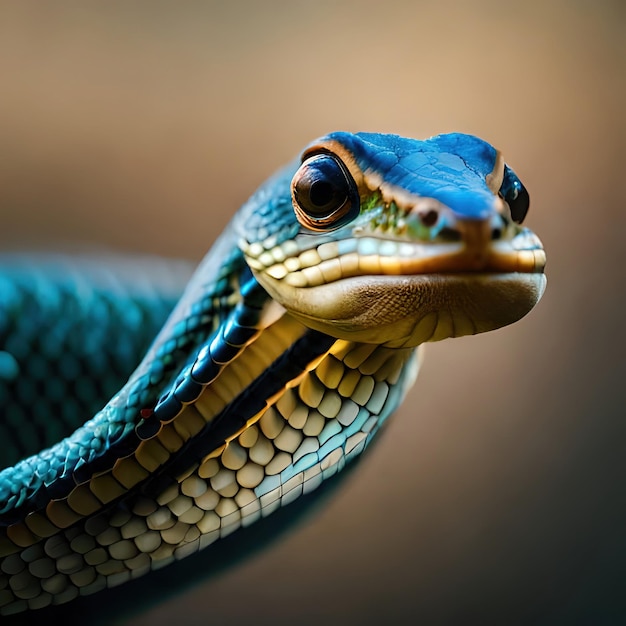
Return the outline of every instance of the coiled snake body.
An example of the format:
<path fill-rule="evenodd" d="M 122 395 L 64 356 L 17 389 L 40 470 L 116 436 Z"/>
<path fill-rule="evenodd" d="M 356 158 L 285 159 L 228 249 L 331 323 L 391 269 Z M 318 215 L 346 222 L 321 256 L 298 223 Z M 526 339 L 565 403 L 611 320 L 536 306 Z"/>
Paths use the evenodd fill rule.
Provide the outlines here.
<path fill-rule="evenodd" d="M 130 336 L 110 358 L 121 363 L 165 314 L 178 290 L 169 286 L 156 288 L 157 313 L 151 316 L 141 295 L 92 295 L 94 279 L 83 284 L 83 291 L 41 278 L 35 299 L 35 339 L 29 340 L 40 352 L 30 357 L 16 331 L 31 275 L 15 269 L 0 277 L 0 382 L 5 378 L 5 389 L 22 389 L 21 409 L 3 397 L 4 427 L 14 429 L 4 461 L 13 463 L 17 454 L 31 454 L 0 472 L 0 611 L 5 614 L 57 604 L 121 584 L 195 552 L 308 493 L 362 452 L 402 399 L 416 376 L 420 343 L 492 330 L 520 319 L 537 303 L 545 287 L 545 254 L 537 237 L 521 224 L 528 208 L 528 193 L 497 150 L 478 138 L 455 133 L 420 141 L 388 135 L 333 133 L 307 146 L 300 159 L 277 173 L 241 208 L 196 271 L 167 321 L 126 383 L 100 411 L 57 444 L 50 439 L 59 430 L 50 426 L 64 407 L 63 393 L 88 396 L 107 392 L 75 381 L 95 354 L 103 355 L 88 336 L 94 322 L 68 324 L 65 313 L 57 320 L 84 350 L 83 364 L 69 369 L 73 384 L 62 383 L 63 366 L 42 385 L 27 384 L 28 359 L 40 359 L 47 341 L 38 335 L 43 319 L 40 302 L 72 302 L 75 319 L 89 320 L 97 303 L 102 345 L 112 345 L 113 321 L 120 319 Z M 113 366 L 100 365 L 93 376 L 100 381 Z M 30 439 L 50 447 L 36 454 Z M 23 436 L 19 430 L 23 421 L 33 436 Z M 1 333 L 12 328 L 11 341 Z"/>

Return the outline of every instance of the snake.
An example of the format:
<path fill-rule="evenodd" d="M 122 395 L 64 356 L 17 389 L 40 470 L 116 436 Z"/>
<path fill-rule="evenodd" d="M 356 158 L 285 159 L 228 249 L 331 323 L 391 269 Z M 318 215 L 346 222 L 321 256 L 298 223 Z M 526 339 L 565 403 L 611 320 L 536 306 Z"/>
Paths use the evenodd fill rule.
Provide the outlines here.
<path fill-rule="evenodd" d="M 524 223 L 530 203 L 527 190 L 496 148 L 472 134 L 447 133 L 420 140 L 390 134 L 333 132 L 308 144 L 297 158 L 268 179 L 238 210 L 193 273 L 185 263 L 176 268 L 152 258 L 108 262 L 7 256 L 0 257 L 0 398 L 2 402 L 3 469 L 0 473 L 0 613 L 6 615 L 63 603 L 126 583 L 195 553 L 311 493 L 361 455 L 405 397 L 418 372 L 425 343 L 495 330 L 518 321 L 535 307 L 546 287 L 545 252 L 540 239 Z"/>

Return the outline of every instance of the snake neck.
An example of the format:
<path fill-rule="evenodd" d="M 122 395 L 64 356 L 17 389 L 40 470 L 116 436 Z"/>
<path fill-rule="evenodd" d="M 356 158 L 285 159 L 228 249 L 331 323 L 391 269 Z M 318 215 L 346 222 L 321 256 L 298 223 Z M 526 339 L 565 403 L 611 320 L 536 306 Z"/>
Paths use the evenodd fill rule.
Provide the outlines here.
<path fill-rule="evenodd" d="M 37 603 L 61 603 L 123 582 L 192 553 L 312 491 L 361 453 L 401 399 L 416 375 L 418 360 L 415 351 L 337 340 L 308 329 L 286 312 L 244 347 L 239 357 L 224 366 L 217 378 L 152 437 L 140 443 L 135 452 L 117 461 L 112 468 L 76 486 L 65 499 L 50 501 L 44 513 L 35 511 L 0 531 L 0 550 L 5 555 L 1 566 L 8 576 L 12 599 L 2 611 L 15 612 Z M 257 404 L 262 390 L 263 403 Z"/>

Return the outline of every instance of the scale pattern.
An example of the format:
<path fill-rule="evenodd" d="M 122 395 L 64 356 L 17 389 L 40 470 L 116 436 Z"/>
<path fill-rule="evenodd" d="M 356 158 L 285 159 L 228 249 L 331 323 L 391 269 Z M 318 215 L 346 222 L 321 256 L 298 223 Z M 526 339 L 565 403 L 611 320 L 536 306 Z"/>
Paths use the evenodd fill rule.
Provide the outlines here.
<path fill-rule="evenodd" d="M 335 133 L 311 145 L 301 157 L 268 180 L 243 206 L 203 260 L 139 364 L 110 401 L 90 418 L 91 405 L 71 410 L 73 423 L 89 418 L 65 439 L 0 471 L 0 614 L 7 614 L 59 604 L 118 585 L 179 560 L 312 491 L 362 452 L 405 395 L 417 375 L 421 342 L 491 330 L 517 320 L 535 305 L 542 292 L 543 248 L 533 234 L 519 226 L 529 203 L 522 185 L 491 145 L 467 135 L 440 136 L 423 142 L 382 135 Z M 66 266 L 53 281 L 0 273 L 0 401 L 7 383 L 16 385 L 24 408 L 7 410 L 7 424 L 18 427 L 13 441 L 30 440 L 33 425 L 41 422 L 37 405 L 50 402 L 43 417 L 74 402 L 105 394 L 113 366 L 103 365 L 102 354 L 111 352 L 116 363 L 153 336 L 155 326 L 165 317 L 180 289 L 167 287 L 148 313 L 141 288 L 131 296 L 118 289 L 112 301 L 91 272 L 85 280 Z M 315 233 L 298 221 L 291 196 L 291 179 L 311 166 L 306 155 L 316 147 L 345 159 L 358 192 L 349 197 L 361 205 L 349 222 Z M 70 379 L 61 386 L 41 371 L 47 342 L 52 342 L 57 352 L 69 352 L 56 368 Z M 483 260 L 496 273 L 518 272 L 524 279 L 490 280 L 447 275 L 472 270 Z M 133 341 L 115 341 L 110 325 L 121 321 Z M 93 368 L 91 388 L 77 371 L 83 361 Z M 56 427 L 33 427 L 44 442 L 48 445 Z M 515 223 L 506 215 L 507 198 L 517 202 Z M 58 325 L 45 340 L 41 324 L 53 319 Z M 19 319 L 34 301 L 29 321 Z"/>
<path fill-rule="evenodd" d="M 391 410 L 400 401 L 416 372 L 414 355 L 411 350 L 400 351 L 336 341 L 314 369 L 304 371 L 279 392 L 268 407 L 224 443 L 182 471 L 170 485 L 158 493 L 138 494 L 105 512 L 74 525 L 4 559 L 0 567 L 8 583 L 0 595 L 0 603 L 6 604 L 5 612 L 42 607 L 115 586 L 191 554 L 240 528 L 248 525 L 314 489 L 362 452 Z M 213 418 L 215 411 L 209 401 L 197 403 L 173 422 L 172 436 L 187 437 L 194 421 L 200 425 Z M 286 350 L 294 334 L 303 330 L 291 319 L 281 327 L 262 337 L 255 354 L 267 352 L 270 343 Z M 227 372 L 233 379 L 243 375 L 243 360 L 237 360 Z"/>
<path fill-rule="evenodd" d="M 192 271 L 191 265 L 184 262 L 165 262 L 161 259 L 138 257 L 97 260 L 93 255 L 81 260 L 79 273 L 75 259 L 72 263 L 67 257 L 47 256 L 35 263 L 31 256 L 7 256 L 0 259 L 0 404 L 4 409 L 0 414 L 0 437 L 4 444 L 0 449 L 0 468 L 16 463 L 19 459 L 54 444 L 70 434 L 83 423 L 86 415 L 93 415 L 119 390 L 139 362 L 181 295 L 181 286 L 188 281 Z"/>
<path fill-rule="evenodd" d="M 220 263 L 213 265 L 208 275 L 208 284 L 196 287 L 192 278 L 193 297 L 191 302 L 183 296 L 159 335 L 124 387 L 114 396 L 104 408 L 67 438 L 40 454 L 25 458 L 15 465 L 0 472 L 0 522 L 8 524 L 24 516 L 30 510 L 45 507 L 50 500 L 63 498 L 78 484 L 94 473 L 110 469 L 118 455 L 127 454 L 139 445 L 141 438 L 135 430 L 141 410 L 155 405 L 163 388 L 186 362 L 197 344 L 211 337 L 222 320 L 224 313 L 239 296 L 237 279 L 240 269 L 240 253 L 230 245 L 228 255 L 217 245 L 213 252 L 220 257 Z"/>

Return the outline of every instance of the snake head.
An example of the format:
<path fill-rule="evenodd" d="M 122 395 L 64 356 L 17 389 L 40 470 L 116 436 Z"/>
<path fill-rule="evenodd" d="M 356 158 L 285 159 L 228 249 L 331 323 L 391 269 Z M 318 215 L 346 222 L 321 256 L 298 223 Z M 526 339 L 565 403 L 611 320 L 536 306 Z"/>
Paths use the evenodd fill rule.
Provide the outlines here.
<path fill-rule="evenodd" d="M 422 141 L 392 135 L 333 133 L 307 146 L 298 162 L 282 171 L 254 195 L 238 220 L 241 248 L 258 281 L 275 300 L 307 326 L 342 339 L 383 344 L 393 347 L 411 347 L 421 343 L 492 330 L 515 322 L 528 313 L 539 300 L 545 288 L 545 254 L 540 240 L 522 224 L 528 211 L 529 196 L 521 181 L 495 148 L 477 137 L 460 134 L 441 135 Z"/>

